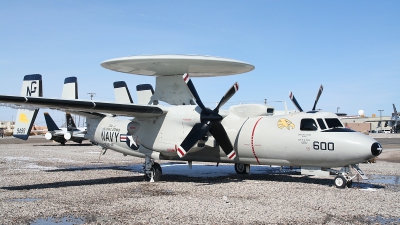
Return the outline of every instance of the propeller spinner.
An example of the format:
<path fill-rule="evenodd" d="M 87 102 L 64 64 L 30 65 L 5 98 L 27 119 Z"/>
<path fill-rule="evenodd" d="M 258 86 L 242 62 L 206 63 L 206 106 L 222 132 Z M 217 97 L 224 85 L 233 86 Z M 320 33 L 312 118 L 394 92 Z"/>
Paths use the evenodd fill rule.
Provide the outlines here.
<path fill-rule="evenodd" d="M 185 156 L 187 152 L 196 144 L 198 140 L 202 139 L 208 132 L 210 132 L 228 157 L 229 159 L 233 159 L 236 157 L 236 153 L 233 148 L 233 146 L 221 122 L 223 118 L 219 113 L 219 109 L 237 92 L 239 87 L 237 82 L 232 86 L 222 98 L 216 108 L 213 110 L 205 107 L 200 98 L 188 74 L 187 73 L 183 75 L 183 79 L 187 85 L 196 102 L 201 109 L 200 120 L 201 122 L 194 125 L 192 129 L 177 149 L 177 154 L 181 157 Z"/>

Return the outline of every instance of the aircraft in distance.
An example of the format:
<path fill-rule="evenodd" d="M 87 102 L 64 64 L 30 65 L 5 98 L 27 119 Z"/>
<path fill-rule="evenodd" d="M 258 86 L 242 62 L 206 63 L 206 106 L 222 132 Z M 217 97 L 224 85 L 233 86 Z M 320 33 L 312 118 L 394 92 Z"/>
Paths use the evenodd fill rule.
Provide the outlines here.
<path fill-rule="evenodd" d="M 86 127 L 79 127 L 81 128 L 76 127 L 75 123 L 70 113 L 66 112 L 66 123 L 67 127 L 65 128 L 59 128 L 51 117 L 46 111 L 44 115 L 48 131 L 45 135 L 46 140 L 53 140 L 60 143 L 61 145 L 65 145 L 66 142 L 70 140 L 75 142 L 81 144 L 83 140 L 86 140 L 85 136 L 86 132 Z"/>
<path fill-rule="evenodd" d="M 128 96 L 129 92 L 124 83 L 113 83 L 117 102 L 109 102 L 86 100 L 54 98 L 46 98 L 39 96 L 30 96 L 32 88 L 40 88 L 36 85 L 41 79 L 41 75 L 26 75 L 24 80 L 22 96 L 0 95 L 0 102 L 39 107 L 55 108 L 72 112 L 86 116 L 87 130 L 85 137 L 101 146 L 104 151 L 111 149 L 123 154 L 144 158 L 144 171 L 146 180 L 157 181 L 161 179 L 162 171 L 160 164 L 155 160 L 176 160 L 187 161 L 190 169 L 193 161 L 233 163 L 237 174 L 249 174 L 250 165 L 267 165 L 300 166 L 303 174 L 316 174 L 329 176 L 330 171 L 338 175 L 333 179 L 337 188 L 351 187 L 352 181 L 357 175 L 352 173 L 352 168 L 365 179 L 367 178 L 357 165 L 381 154 L 383 148 L 376 140 L 358 132 L 345 128 L 335 113 L 312 110 L 274 116 L 274 107 L 262 104 L 233 105 L 227 110 L 221 110 L 222 106 L 238 91 L 239 86 L 236 82 L 222 97 L 215 109 L 206 108 L 200 98 L 190 77 L 201 77 L 224 76 L 248 72 L 254 69 L 254 65 L 231 59 L 208 56 L 182 55 L 149 55 L 124 57 L 104 61 L 101 65 L 108 69 L 120 72 L 157 77 L 154 91 L 147 85 L 137 85 L 137 93 L 141 96 L 139 104 L 134 104 Z M 117 116 L 131 117 L 129 119 L 121 119 Z M 159 105 L 160 101 L 169 105 Z"/>
<path fill-rule="evenodd" d="M 391 128 L 391 132 L 394 133 L 398 133 L 398 132 L 400 129 L 400 124 L 399 117 L 400 113 L 398 113 L 396 109 L 395 104 L 391 104 L 393 105 L 393 111 L 392 116 L 390 120 L 381 120 L 367 121 L 370 122 L 378 122 L 378 123 L 377 127 L 381 127 L 382 122 L 384 122 L 384 127 L 390 126 Z"/>

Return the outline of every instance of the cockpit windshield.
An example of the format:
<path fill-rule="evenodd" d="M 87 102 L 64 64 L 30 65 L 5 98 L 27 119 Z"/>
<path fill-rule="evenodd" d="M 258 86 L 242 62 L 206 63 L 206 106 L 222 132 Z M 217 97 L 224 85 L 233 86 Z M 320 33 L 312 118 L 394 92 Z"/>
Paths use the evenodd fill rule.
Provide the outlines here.
<path fill-rule="evenodd" d="M 345 128 L 341 122 L 338 118 L 324 118 L 326 119 L 320 118 L 316 118 L 317 122 L 312 118 L 305 118 L 301 120 L 300 126 L 300 130 L 305 131 L 317 131 L 319 127 L 322 132 L 354 132 L 353 130 Z"/>
<path fill-rule="evenodd" d="M 328 129 L 324 129 L 323 132 L 356 132 L 352 130 L 344 127 L 340 120 L 337 118 L 325 118 L 325 121 L 328 127 Z"/>
<path fill-rule="evenodd" d="M 331 128 L 344 127 L 340 121 L 339 119 L 335 118 L 325 118 L 325 120 L 329 128 Z"/>
<path fill-rule="evenodd" d="M 310 118 L 306 118 L 308 119 L 302 119 L 301 122 L 300 126 L 300 130 L 305 131 L 311 131 L 318 130 L 318 127 L 314 119 Z"/>

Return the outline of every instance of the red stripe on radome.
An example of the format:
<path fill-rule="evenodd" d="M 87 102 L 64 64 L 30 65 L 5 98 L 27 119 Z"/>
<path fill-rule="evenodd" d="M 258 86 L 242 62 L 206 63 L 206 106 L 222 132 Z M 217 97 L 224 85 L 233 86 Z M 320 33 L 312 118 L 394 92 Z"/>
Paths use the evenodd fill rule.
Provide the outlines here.
<path fill-rule="evenodd" d="M 255 152 L 254 145 L 254 134 L 256 127 L 258 123 L 263 117 L 260 117 L 255 124 L 252 131 L 251 142 L 252 151 L 255 158 L 258 164 L 260 164 L 259 160 Z"/>
<path fill-rule="evenodd" d="M 238 83 L 236 81 L 235 85 L 234 83 L 235 91 L 238 91 L 239 87 Z"/>

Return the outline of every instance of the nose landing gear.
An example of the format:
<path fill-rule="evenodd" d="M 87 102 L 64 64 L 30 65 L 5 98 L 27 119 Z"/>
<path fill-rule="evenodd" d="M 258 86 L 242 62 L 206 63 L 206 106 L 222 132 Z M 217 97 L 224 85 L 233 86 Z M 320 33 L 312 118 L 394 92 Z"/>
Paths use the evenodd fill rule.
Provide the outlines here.
<path fill-rule="evenodd" d="M 351 168 L 353 168 L 363 179 L 367 180 L 368 178 L 355 163 L 351 165 L 342 167 L 340 171 L 333 171 L 337 174 L 338 174 L 334 179 L 334 183 L 337 188 L 344 188 L 346 187 L 351 188 L 353 184 L 353 180 L 357 175 L 357 174 L 352 176 L 351 172 Z"/>

